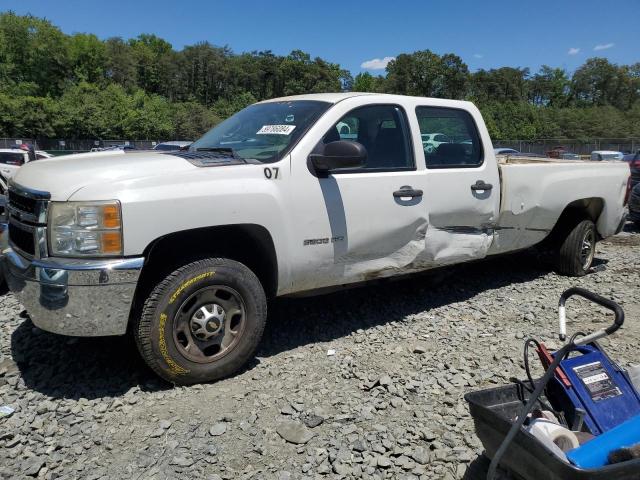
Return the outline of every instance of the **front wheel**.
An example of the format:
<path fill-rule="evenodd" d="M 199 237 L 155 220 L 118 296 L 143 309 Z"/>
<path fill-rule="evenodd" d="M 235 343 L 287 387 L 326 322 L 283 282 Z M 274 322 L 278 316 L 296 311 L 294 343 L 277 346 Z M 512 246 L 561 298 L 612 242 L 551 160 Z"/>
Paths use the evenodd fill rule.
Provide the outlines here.
<path fill-rule="evenodd" d="M 561 243 L 557 257 L 557 269 L 559 273 L 572 276 L 583 276 L 588 272 L 592 265 L 595 253 L 596 239 L 597 238 L 595 224 L 590 220 L 584 220 L 575 225 Z"/>
<path fill-rule="evenodd" d="M 147 299 L 134 331 L 137 346 L 146 363 L 160 376 L 172 383 L 182 385 L 212 381 L 235 373 L 254 353 L 265 327 L 267 311 L 265 293 L 258 279 L 252 271 L 242 264 L 233 260 L 216 258 L 197 261 L 184 266 L 172 273 L 156 286 Z"/>

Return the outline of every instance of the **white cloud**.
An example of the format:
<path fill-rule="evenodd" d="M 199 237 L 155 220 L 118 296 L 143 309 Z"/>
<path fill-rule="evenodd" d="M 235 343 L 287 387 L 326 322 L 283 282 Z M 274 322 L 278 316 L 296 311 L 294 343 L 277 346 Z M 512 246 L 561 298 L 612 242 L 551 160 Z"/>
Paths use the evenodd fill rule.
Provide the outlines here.
<path fill-rule="evenodd" d="M 473 57 L 477 59 L 481 59 L 485 56 L 482 54 L 481 54 L 475 53 L 477 54 L 473 54 Z"/>
<path fill-rule="evenodd" d="M 593 50 L 595 51 L 599 51 L 609 49 L 613 47 L 614 47 L 615 44 L 613 43 L 608 43 L 606 44 L 599 44 L 595 46 Z"/>
<path fill-rule="evenodd" d="M 567 54 L 570 55 L 575 55 L 579 53 L 581 49 L 579 48 L 572 47 L 568 50 Z"/>
<path fill-rule="evenodd" d="M 386 68 L 389 62 L 396 59 L 394 58 L 396 57 L 388 56 L 381 59 L 380 58 L 376 58 L 366 61 L 361 64 L 361 68 L 373 70 L 381 70 Z"/>

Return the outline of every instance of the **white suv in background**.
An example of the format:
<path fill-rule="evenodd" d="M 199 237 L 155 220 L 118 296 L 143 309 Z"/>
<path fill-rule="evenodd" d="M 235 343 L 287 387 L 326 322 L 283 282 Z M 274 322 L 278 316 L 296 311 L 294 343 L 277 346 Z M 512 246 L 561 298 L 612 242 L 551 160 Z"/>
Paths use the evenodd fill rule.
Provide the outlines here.
<path fill-rule="evenodd" d="M 29 152 L 28 150 L 24 150 L 20 148 L 10 148 L 8 149 L 0 149 L 0 174 L 7 179 L 11 178 L 22 165 L 30 161 Z M 52 157 L 53 156 L 43 151 L 35 151 L 35 160 L 43 159 Z"/>
<path fill-rule="evenodd" d="M 447 135 L 440 133 L 430 133 L 428 134 L 422 134 L 421 137 L 422 137 L 423 149 L 428 153 L 433 153 L 441 144 L 446 143 L 451 143 L 451 139 Z"/>

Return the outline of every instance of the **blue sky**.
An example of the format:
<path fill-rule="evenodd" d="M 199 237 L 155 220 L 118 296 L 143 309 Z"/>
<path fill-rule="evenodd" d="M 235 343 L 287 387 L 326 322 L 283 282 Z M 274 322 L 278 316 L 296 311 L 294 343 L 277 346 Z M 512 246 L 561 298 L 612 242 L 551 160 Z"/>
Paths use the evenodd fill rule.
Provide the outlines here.
<path fill-rule="evenodd" d="M 589 57 L 602 56 L 616 63 L 640 62 L 640 0 L 484 0 L 367 0 L 277 1 L 229 0 L 0 0 L 0 11 L 12 10 L 20 14 L 30 13 L 50 20 L 66 33 L 83 32 L 93 33 L 104 39 L 111 36 L 134 37 L 141 33 L 154 33 L 170 42 L 177 49 L 203 40 L 216 45 L 227 45 L 237 52 L 267 50 L 283 55 L 297 48 L 339 64 L 355 73 L 368 69 L 373 73 L 383 73 L 384 59 L 400 53 L 428 49 L 440 54 L 450 52 L 460 55 L 472 70 L 505 66 L 531 67 L 534 72 L 542 64 L 573 70 Z"/>

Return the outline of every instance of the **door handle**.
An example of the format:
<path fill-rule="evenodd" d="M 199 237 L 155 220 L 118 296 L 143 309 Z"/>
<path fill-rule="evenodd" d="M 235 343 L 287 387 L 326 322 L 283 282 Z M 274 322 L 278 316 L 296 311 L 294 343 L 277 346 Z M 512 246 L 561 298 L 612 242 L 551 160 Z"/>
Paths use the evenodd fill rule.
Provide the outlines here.
<path fill-rule="evenodd" d="M 492 189 L 494 185 L 487 183 L 486 183 L 482 180 L 477 180 L 475 184 L 471 185 L 471 190 L 476 191 L 488 191 Z"/>
<path fill-rule="evenodd" d="M 393 197 L 398 198 L 415 197 L 419 197 L 423 196 L 423 191 L 419 189 L 415 189 L 410 186 L 403 186 L 398 190 L 393 193 Z"/>

